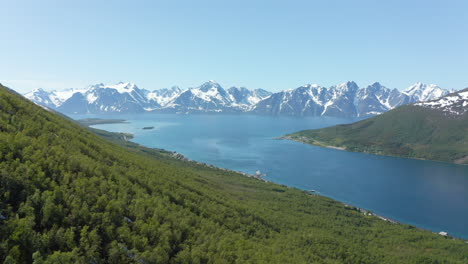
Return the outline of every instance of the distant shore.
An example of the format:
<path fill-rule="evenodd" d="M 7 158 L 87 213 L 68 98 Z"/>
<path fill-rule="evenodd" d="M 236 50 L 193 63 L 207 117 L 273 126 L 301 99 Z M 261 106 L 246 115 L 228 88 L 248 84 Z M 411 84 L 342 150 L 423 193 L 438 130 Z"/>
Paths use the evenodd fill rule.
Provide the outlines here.
<path fill-rule="evenodd" d="M 282 136 L 275 139 L 288 140 L 290 140 L 306 144 L 313 145 L 321 147 L 329 148 L 334 149 L 347 151 L 347 149 L 343 147 L 339 147 L 325 144 L 325 143 L 315 140 L 311 140 L 307 138 L 303 137 L 299 138 L 294 138 L 290 136 L 286 135 L 287 136 Z"/>
<path fill-rule="evenodd" d="M 128 123 L 127 120 L 123 119 L 110 119 L 92 118 L 87 118 L 83 119 L 75 120 L 79 123 L 83 125 L 88 126 L 102 124 L 109 124 L 124 123 Z"/>
<path fill-rule="evenodd" d="M 292 137 L 288 135 L 278 137 L 274 139 L 289 140 L 305 144 L 321 147 L 339 150 L 351 152 L 370 154 L 374 155 L 390 157 L 409 159 L 429 161 L 436 162 L 466 166 L 468 166 L 468 164 L 464 163 L 468 160 L 468 156 L 459 159 L 452 162 L 446 161 L 428 159 L 416 157 L 411 157 L 400 155 L 394 155 L 387 153 L 383 152 L 361 151 L 350 150 L 345 147 L 340 147 L 326 144 L 320 141 L 311 138 L 301 137 Z"/>

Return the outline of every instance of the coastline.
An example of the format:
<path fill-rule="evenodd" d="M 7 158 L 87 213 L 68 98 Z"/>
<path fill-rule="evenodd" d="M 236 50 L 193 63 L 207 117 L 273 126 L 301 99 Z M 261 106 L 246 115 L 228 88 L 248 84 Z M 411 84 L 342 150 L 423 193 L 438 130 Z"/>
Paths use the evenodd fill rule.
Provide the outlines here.
<path fill-rule="evenodd" d="M 237 173 L 247 177 L 253 178 L 266 182 L 270 182 L 262 177 L 267 176 L 262 174 L 261 175 L 245 173 L 245 172 L 238 171 L 220 167 L 210 164 L 193 160 L 188 158 L 184 155 L 175 151 L 167 151 L 173 153 L 171 154 L 172 158 L 183 161 L 196 164 L 202 166 L 214 169 L 216 169 L 228 172 Z M 146 148 L 145 146 L 139 145 L 141 146 Z M 277 184 L 273 182 L 272 182 L 272 183 Z M 166 151 L 168 150 L 163 150 Z"/>
<path fill-rule="evenodd" d="M 402 222 L 380 214 L 374 213 L 373 211 L 350 204 L 344 202 L 334 198 L 332 196 L 328 196 L 318 191 L 301 189 L 299 188 L 281 184 L 267 180 L 258 175 L 245 173 L 243 172 L 220 167 L 206 163 L 192 160 L 177 152 L 173 151 L 172 153 L 172 157 L 179 160 L 187 162 L 214 169 L 240 174 L 246 177 L 253 178 L 261 181 L 294 189 L 301 191 L 306 195 L 313 196 L 318 196 L 327 198 L 344 205 L 346 207 L 348 207 L 361 213 L 365 216 L 378 218 L 380 220 L 393 224 L 410 226 L 414 228 L 450 238 L 464 241 L 468 244 L 468 239 L 461 237 L 454 236 L 450 233 L 445 234 L 447 235 L 442 235 L 441 232 L 445 232 L 443 229 L 438 232 L 425 228 Z M 340 149 L 332 146 L 329 148 L 341 150 L 347 151 L 344 149 Z M 296 141 L 302 143 L 307 144 L 307 143 Z"/>
<path fill-rule="evenodd" d="M 83 118 L 85 119 L 81 119 L 75 120 L 75 121 L 82 125 L 89 127 L 89 126 L 103 124 L 111 124 L 124 123 L 128 123 L 128 121 L 124 119 L 111 119 L 93 118 Z"/>
<path fill-rule="evenodd" d="M 327 148 L 341 150 L 345 151 L 349 151 L 344 147 L 340 147 L 336 146 L 328 145 L 322 142 L 316 140 L 312 140 L 312 142 L 310 142 L 311 140 L 304 137 L 299 138 L 297 139 L 292 137 L 288 135 L 287 135 L 276 138 L 276 139 L 285 140 L 289 140 L 299 142 L 305 144 L 317 146 Z"/>
<path fill-rule="evenodd" d="M 452 162 L 439 160 L 435 160 L 415 157 L 410 157 L 404 156 L 394 155 L 378 152 L 360 151 L 356 151 L 350 150 L 345 147 L 340 147 L 326 144 L 322 142 L 312 139 L 301 137 L 303 138 L 294 138 L 288 135 L 277 137 L 274 139 L 285 140 L 289 140 L 309 145 L 321 147 L 333 149 L 350 152 L 368 154 L 381 156 L 408 159 L 427 161 L 436 162 L 447 164 L 466 166 L 468 166 L 468 163 L 458 163 L 468 160 L 468 156 L 463 158 L 458 159 Z"/>

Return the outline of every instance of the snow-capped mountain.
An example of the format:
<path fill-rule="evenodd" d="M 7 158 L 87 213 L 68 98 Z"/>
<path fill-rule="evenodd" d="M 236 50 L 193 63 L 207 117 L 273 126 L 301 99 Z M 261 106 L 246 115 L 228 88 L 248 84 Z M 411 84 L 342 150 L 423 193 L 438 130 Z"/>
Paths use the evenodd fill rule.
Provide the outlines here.
<path fill-rule="evenodd" d="M 355 82 L 345 82 L 345 83 L 327 88 L 317 85 L 305 85 L 295 89 L 274 93 L 269 97 L 259 102 L 252 108 L 252 112 L 260 114 L 307 116 L 359 117 L 377 115 L 404 104 L 427 100 L 448 94 L 450 92 L 434 85 L 427 85 L 419 83 L 412 86 L 403 92 L 401 92 L 397 89 L 389 89 L 376 82 L 364 88 L 359 88 Z"/>
<path fill-rule="evenodd" d="M 314 116 L 319 115 L 323 112 L 323 106 L 325 103 L 325 91 L 326 89 L 320 86 L 308 84 L 295 89 L 288 90 L 275 93 L 265 99 L 258 102 L 250 112 L 261 114 L 280 115 L 310 115 Z"/>
<path fill-rule="evenodd" d="M 209 81 L 198 87 L 183 90 L 176 86 L 152 91 L 141 89 L 133 83 L 121 82 L 114 85 L 98 84 L 90 86 L 84 89 L 70 89 L 62 91 L 54 91 L 48 92 L 41 89 L 37 89 L 24 95 L 27 98 L 37 103 L 64 113 L 110 113 L 114 112 L 127 113 L 135 113 L 149 111 L 171 112 L 178 113 L 211 112 L 244 112 L 251 108 L 254 104 L 272 94 L 262 89 L 257 89 L 252 91 L 245 88 L 239 88 L 233 87 L 227 91 L 214 81 Z"/>
<path fill-rule="evenodd" d="M 43 88 L 37 88 L 39 89 L 34 89 L 34 90 L 23 95 L 25 96 L 25 97 L 34 102 L 41 105 L 51 108 L 55 108 L 56 106 L 55 102 L 52 100 L 52 96 L 54 92 L 48 92 L 42 89 Z"/>
<path fill-rule="evenodd" d="M 283 91 L 275 94 L 259 102 L 253 107 L 252 112 L 262 114 L 285 115 L 314 116 L 345 116 L 352 117 L 357 115 L 355 104 L 356 94 L 359 88 L 355 82 L 348 82 L 327 88 L 314 84 L 305 85 L 295 89 Z"/>
<path fill-rule="evenodd" d="M 436 109 L 452 115 L 462 115 L 468 112 L 468 88 L 452 93 L 451 93 L 442 97 L 438 99 L 425 102 L 420 102 L 415 104 L 415 105 L 433 109 Z"/>
<path fill-rule="evenodd" d="M 244 87 L 230 87 L 227 91 L 232 101 L 232 105 L 238 107 L 243 110 L 246 111 L 250 110 L 253 106 L 263 99 L 264 99 L 271 95 L 271 93 L 265 90 L 261 89 L 250 90 Z"/>
<path fill-rule="evenodd" d="M 272 93 L 261 89 L 257 89 L 252 91 L 243 87 L 239 88 L 235 87 L 226 90 L 219 84 L 211 80 L 198 87 L 189 89 L 182 92 L 171 100 L 163 108 L 164 111 L 172 111 L 180 113 L 201 112 L 244 112 L 250 109 L 254 104 L 267 97 Z"/>
<path fill-rule="evenodd" d="M 380 114 L 387 111 L 404 104 L 408 104 L 410 101 L 410 97 L 396 89 L 390 89 L 384 86 L 377 82 L 376 82 L 364 88 L 358 90 L 355 101 L 356 109 L 358 116 L 368 116 Z"/>
<path fill-rule="evenodd" d="M 152 91 L 147 93 L 146 96 L 150 102 L 155 101 L 158 106 L 163 107 L 165 106 L 172 100 L 182 92 L 182 91 L 178 86 L 174 86 L 170 88 L 165 88 L 157 90 Z M 147 110 L 155 110 L 153 109 L 144 109 Z"/>
<path fill-rule="evenodd" d="M 242 112 L 273 115 L 316 116 L 359 117 L 377 115 L 404 104 L 430 100 L 446 95 L 450 92 L 435 85 L 416 83 L 401 93 L 398 89 L 389 89 L 376 82 L 364 88 L 359 88 L 355 82 L 350 81 L 327 88 L 314 84 L 310 84 L 273 94 L 263 89 L 250 90 L 244 87 L 232 87 L 226 90 L 219 84 L 214 81 L 209 81 L 199 86 L 183 90 L 176 86 L 152 91 L 141 89 L 133 83 L 121 82 L 114 85 L 98 84 L 81 89 L 72 89 L 48 92 L 38 88 L 24 96 L 37 103 L 64 113 L 134 113 L 150 111 L 172 113 L 202 113 L 209 112 L 238 113 Z"/>
<path fill-rule="evenodd" d="M 219 112 L 223 111 L 240 110 L 238 109 L 232 109 L 232 101 L 228 93 L 217 83 L 213 81 L 209 81 L 196 88 L 191 88 L 182 92 L 171 100 L 169 102 L 166 106 L 166 110 L 170 110 L 183 113 L 198 112 Z"/>
<path fill-rule="evenodd" d="M 253 107 L 252 112 L 262 114 L 285 115 L 314 116 L 347 116 L 351 117 L 357 115 L 355 104 L 356 95 L 359 88 L 355 82 L 348 82 L 327 88 L 314 84 L 305 85 L 295 89 L 283 91 L 275 94 L 259 102 Z"/>
<path fill-rule="evenodd" d="M 68 89 L 60 91 L 55 91 L 48 92 L 40 88 L 38 88 L 28 93 L 24 94 L 25 97 L 37 103 L 50 108 L 57 108 L 76 93 L 82 93 L 87 91 L 87 89 Z"/>
<path fill-rule="evenodd" d="M 424 84 L 420 82 L 418 82 L 403 91 L 403 93 L 409 96 L 416 102 L 420 102 L 425 101 L 434 100 L 454 91 L 449 91 L 441 88 L 438 86 L 434 84 Z"/>
<path fill-rule="evenodd" d="M 37 103 L 64 113 L 91 113 L 114 112 L 134 112 L 143 111 L 142 107 L 147 106 L 147 99 L 144 91 L 139 89 L 135 84 L 121 82 L 114 85 L 96 84 L 83 89 L 69 89 L 61 91 L 54 91 L 48 92 L 41 89 L 37 89 L 23 96 Z"/>
<path fill-rule="evenodd" d="M 56 107 L 58 111 L 66 113 L 95 113 L 118 112 L 140 112 L 144 111 L 144 107 L 148 107 L 148 101 L 146 97 L 146 92 L 140 89 L 135 84 L 129 83 L 121 82 L 114 85 L 107 85 L 100 83 L 101 84 L 92 85 L 85 89 L 78 92 L 73 93 L 71 97 L 67 99 L 61 104 Z"/>
<path fill-rule="evenodd" d="M 330 116 L 343 116 L 352 117 L 358 115 L 355 105 L 355 100 L 357 92 L 359 88 L 357 84 L 351 81 L 334 86 L 330 87 L 327 92 L 325 96 L 326 100 L 323 111 L 321 115 Z"/>

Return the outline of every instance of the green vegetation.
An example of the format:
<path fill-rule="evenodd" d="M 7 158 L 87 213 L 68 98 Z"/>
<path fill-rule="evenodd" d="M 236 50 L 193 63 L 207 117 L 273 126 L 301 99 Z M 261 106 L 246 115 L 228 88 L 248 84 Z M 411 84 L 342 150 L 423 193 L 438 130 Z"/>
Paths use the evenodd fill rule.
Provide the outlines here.
<path fill-rule="evenodd" d="M 0 86 L 0 262 L 9 263 L 420 263 L 468 263 L 468 244 L 461 240 L 444 237 L 406 225 L 388 223 L 372 216 L 365 216 L 354 208 L 321 196 L 307 194 L 299 190 L 246 177 L 239 174 L 172 158 L 168 152 L 145 148 L 125 140 L 122 135 L 96 130 L 102 137 L 61 116 L 43 109 L 5 88 Z"/>
<path fill-rule="evenodd" d="M 468 115 L 457 116 L 447 115 L 440 111 L 411 105 L 406 105 L 378 116 L 351 124 L 341 125 L 320 129 L 301 131 L 285 136 L 285 138 L 320 146 L 328 146 L 342 148 L 350 151 L 365 152 L 377 154 L 451 162 L 462 164 L 468 164 Z"/>

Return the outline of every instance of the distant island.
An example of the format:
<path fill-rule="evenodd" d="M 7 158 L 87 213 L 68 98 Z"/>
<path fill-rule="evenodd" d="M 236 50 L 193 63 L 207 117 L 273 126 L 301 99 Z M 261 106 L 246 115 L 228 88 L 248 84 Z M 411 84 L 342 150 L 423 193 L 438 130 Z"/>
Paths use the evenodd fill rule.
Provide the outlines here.
<path fill-rule="evenodd" d="M 150 130 L 154 129 L 154 126 L 147 126 L 149 127 L 144 127 L 141 129 L 146 130 Z"/>
<path fill-rule="evenodd" d="M 83 125 L 88 126 L 102 124 L 107 124 L 122 123 L 126 123 L 127 121 L 123 119 L 109 119 L 91 118 L 84 118 L 86 119 L 81 119 L 77 120 L 77 122 Z"/>

